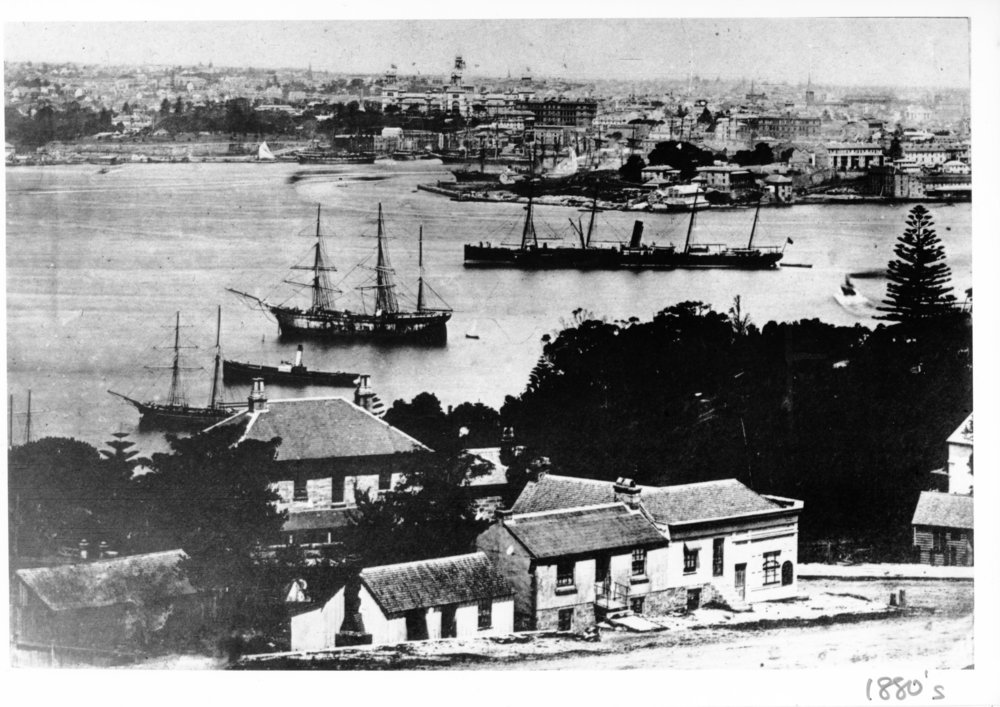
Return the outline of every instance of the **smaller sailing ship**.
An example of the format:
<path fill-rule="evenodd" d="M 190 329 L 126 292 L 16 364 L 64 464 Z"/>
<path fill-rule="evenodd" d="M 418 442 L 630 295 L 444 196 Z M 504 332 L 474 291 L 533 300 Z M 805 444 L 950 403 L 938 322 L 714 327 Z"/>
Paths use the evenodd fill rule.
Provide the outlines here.
<path fill-rule="evenodd" d="M 389 261 L 381 204 L 379 204 L 377 226 L 377 255 L 374 285 L 358 288 L 375 291 L 373 311 L 358 311 L 338 308 L 334 296 L 340 292 L 329 282 L 329 273 L 337 269 L 328 263 L 324 250 L 320 225 L 320 210 L 317 206 L 316 242 L 310 251 L 312 264 L 292 266 L 294 269 L 311 271 L 312 276 L 309 282 L 284 281 L 308 289 L 311 295 L 310 305 L 304 308 L 271 302 L 239 290 L 226 288 L 231 292 L 255 303 L 275 316 L 282 336 L 311 336 L 332 339 L 368 339 L 388 342 L 411 341 L 442 343 L 447 339 L 447 323 L 453 311 L 447 306 L 432 307 L 426 302 L 425 289 L 433 291 L 423 277 L 422 226 L 420 230 L 420 269 L 416 307 L 410 310 L 401 305 L 396 293 L 395 273 Z"/>
<path fill-rule="evenodd" d="M 109 393 L 121 398 L 139 410 L 142 425 L 158 427 L 187 427 L 204 428 L 233 414 L 232 408 L 221 401 L 220 369 L 221 355 L 220 337 L 221 327 L 221 305 L 218 309 L 214 365 L 209 404 L 202 407 L 190 405 L 187 400 L 182 381 L 181 371 L 186 369 L 181 365 L 180 352 L 182 348 L 179 335 L 180 329 L 180 312 L 176 313 L 173 353 L 171 382 L 165 401 L 140 401 L 108 389 Z"/>
<path fill-rule="evenodd" d="M 251 382 L 258 377 L 267 383 L 290 385 L 322 385 L 340 387 L 353 387 L 361 373 L 336 371 L 332 372 L 311 370 L 302 363 L 303 353 L 303 346 L 298 344 L 294 362 L 284 361 L 274 366 L 223 359 L 223 382 Z"/>

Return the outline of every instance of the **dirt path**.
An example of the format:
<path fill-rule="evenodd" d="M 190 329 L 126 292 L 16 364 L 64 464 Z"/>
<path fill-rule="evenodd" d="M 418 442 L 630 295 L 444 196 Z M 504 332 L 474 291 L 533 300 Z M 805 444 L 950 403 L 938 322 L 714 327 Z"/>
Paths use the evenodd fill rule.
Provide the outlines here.
<path fill-rule="evenodd" d="M 974 663 L 972 642 L 973 616 L 919 616 L 849 624 L 768 630 L 756 632 L 712 630 L 698 631 L 699 636 L 690 642 L 663 634 L 640 643 L 634 638 L 619 651 L 521 661 L 489 665 L 490 669 L 580 670 L 605 669 L 694 669 L 723 666 L 728 669 L 849 667 L 868 662 L 905 661 L 919 659 L 934 668 L 963 668 Z M 480 664 L 454 667 L 484 667 Z M 928 635 L 934 635 L 934 641 L 927 641 Z"/>

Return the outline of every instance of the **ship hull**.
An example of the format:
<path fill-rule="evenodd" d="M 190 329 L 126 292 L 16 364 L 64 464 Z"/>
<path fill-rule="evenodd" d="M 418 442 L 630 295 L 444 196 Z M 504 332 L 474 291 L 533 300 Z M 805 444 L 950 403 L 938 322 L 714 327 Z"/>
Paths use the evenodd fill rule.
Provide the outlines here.
<path fill-rule="evenodd" d="M 336 311 L 307 311 L 273 307 L 271 311 L 277 320 L 280 334 L 286 337 L 311 337 L 333 339 L 356 339 L 392 342 L 419 341 L 444 343 L 447 339 L 447 323 L 451 316 L 450 312 L 403 313 L 381 316 L 365 315 Z"/>
<path fill-rule="evenodd" d="M 140 414 L 140 426 L 149 429 L 204 429 L 231 416 L 235 412 L 227 407 L 198 407 L 162 404 L 138 401 L 117 393 L 112 393 L 124 399 L 138 410 Z"/>
<path fill-rule="evenodd" d="M 376 158 L 375 155 L 369 155 L 327 156 L 319 155 L 313 156 L 300 154 L 297 158 L 299 164 L 373 164 Z"/>
<path fill-rule="evenodd" d="M 723 250 L 700 253 L 682 253 L 670 248 L 572 248 L 568 247 L 550 248 L 527 248 L 480 245 L 465 245 L 464 266 L 469 267 L 500 267 L 530 269 L 624 269 L 639 270 L 656 269 L 661 270 L 678 269 L 721 268 L 750 270 L 775 268 L 783 255 L 777 251 L 751 250 Z"/>
<path fill-rule="evenodd" d="M 294 366 L 289 370 L 283 370 L 276 367 L 237 361 L 223 360 L 223 381 L 228 382 L 242 382 L 251 381 L 256 378 L 261 378 L 267 383 L 290 385 L 324 385 L 340 387 L 352 387 L 360 374 L 349 372 L 334 372 L 312 371 L 303 366 Z"/>

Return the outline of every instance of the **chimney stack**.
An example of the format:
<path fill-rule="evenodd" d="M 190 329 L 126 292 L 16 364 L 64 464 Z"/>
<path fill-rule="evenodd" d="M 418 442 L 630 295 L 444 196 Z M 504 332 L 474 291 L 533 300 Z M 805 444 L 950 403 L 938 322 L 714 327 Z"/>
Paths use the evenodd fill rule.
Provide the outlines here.
<path fill-rule="evenodd" d="M 302 344 L 298 344 L 296 354 L 294 362 L 294 366 L 298 367 L 302 365 L 303 348 Z"/>
<path fill-rule="evenodd" d="M 86 561 L 88 558 L 89 542 L 85 539 L 81 539 L 79 543 L 79 552 L 81 561 Z"/>
<path fill-rule="evenodd" d="M 638 509 L 641 498 L 641 488 L 636 485 L 633 479 L 620 477 L 616 481 L 613 487 L 616 501 L 623 502 L 631 509 Z"/>
<path fill-rule="evenodd" d="M 252 384 L 251 392 L 248 399 L 248 411 L 252 412 L 256 411 L 267 412 L 267 399 L 264 387 L 264 380 L 261 378 L 254 378 Z"/>
<path fill-rule="evenodd" d="M 370 375 L 366 374 L 359 375 L 359 382 L 355 392 L 354 403 L 369 412 L 372 412 L 374 397 L 374 392 L 370 385 Z"/>
<path fill-rule="evenodd" d="M 105 540 L 101 540 L 98 547 L 99 551 L 98 559 L 104 559 L 108 551 L 108 544 Z"/>

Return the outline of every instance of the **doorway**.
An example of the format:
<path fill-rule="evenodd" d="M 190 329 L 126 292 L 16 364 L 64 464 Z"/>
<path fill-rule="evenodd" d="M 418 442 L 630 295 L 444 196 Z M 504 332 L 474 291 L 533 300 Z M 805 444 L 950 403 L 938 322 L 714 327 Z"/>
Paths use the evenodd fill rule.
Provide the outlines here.
<path fill-rule="evenodd" d="M 446 606 L 441 609 L 441 638 L 453 638 L 457 636 L 456 609 L 455 605 Z"/>
<path fill-rule="evenodd" d="M 426 609 L 416 609 L 406 612 L 405 617 L 407 637 L 408 641 L 421 640 L 425 640 L 428 638 L 426 614 Z"/>
<path fill-rule="evenodd" d="M 736 592 L 740 599 L 745 601 L 746 595 L 746 563 L 735 564 L 735 586 Z"/>

